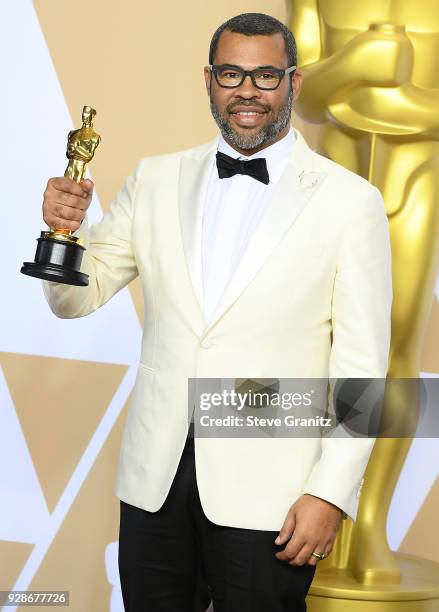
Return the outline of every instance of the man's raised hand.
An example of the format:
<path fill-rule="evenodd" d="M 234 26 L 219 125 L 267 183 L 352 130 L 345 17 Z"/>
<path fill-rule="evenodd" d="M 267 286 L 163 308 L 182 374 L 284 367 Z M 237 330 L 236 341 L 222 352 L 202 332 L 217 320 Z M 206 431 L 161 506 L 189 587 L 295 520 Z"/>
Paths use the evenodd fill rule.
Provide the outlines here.
<path fill-rule="evenodd" d="M 77 230 L 85 216 L 92 199 L 94 185 L 92 181 L 88 179 L 84 179 L 79 183 L 67 177 L 56 177 L 49 179 L 44 195 L 43 208 L 43 219 L 48 226 L 53 229 L 67 229 L 73 232 Z"/>

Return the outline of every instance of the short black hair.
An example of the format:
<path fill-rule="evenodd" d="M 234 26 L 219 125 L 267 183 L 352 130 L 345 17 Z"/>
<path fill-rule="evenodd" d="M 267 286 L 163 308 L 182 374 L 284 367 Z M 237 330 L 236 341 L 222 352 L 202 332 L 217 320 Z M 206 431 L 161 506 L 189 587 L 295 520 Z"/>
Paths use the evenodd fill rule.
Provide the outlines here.
<path fill-rule="evenodd" d="M 259 35 L 271 35 L 277 33 L 282 33 L 288 58 L 289 66 L 297 65 L 297 49 L 294 37 L 290 29 L 277 19 L 266 14 L 260 13 L 245 13 L 236 16 L 228 20 L 218 27 L 213 36 L 210 44 L 209 55 L 209 65 L 213 64 L 220 36 L 226 30 L 248 36 Z"/>

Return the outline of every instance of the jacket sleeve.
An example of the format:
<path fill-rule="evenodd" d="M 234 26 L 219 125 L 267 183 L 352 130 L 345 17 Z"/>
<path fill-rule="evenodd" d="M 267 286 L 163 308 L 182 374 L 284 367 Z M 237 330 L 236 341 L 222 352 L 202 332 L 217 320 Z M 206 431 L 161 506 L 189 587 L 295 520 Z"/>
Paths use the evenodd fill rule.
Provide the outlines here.
<path fill-rule="evenodd" d="M 123 187 L 112 202 L 109 209 L 100 222 L 88 227 L 87 215 L 74 235 L 82 239 L 86 249 L 81 265 L 81 271 L 89 275 L 89 285 L 85 287 L 73 286 L 50 281 L 42 281 L 44 294 L 54 314 L 61 318 L 72 318 L 81 317 L 93 312 L 100 307 L 138 275 L 138 272 L 131 239 L 134 202 L 142 165 L 141 161 L 132 175 L 127 178 Z"/>
<path fill-rule="evenodd" d="M 373 186 L 367 197 L 359 202 L 352 217 L 345 226 L 339 249 L 332 304 L 332 326 L 333 338 L 329 363 L 330 397 L 336 380 L 342 378 L 374 378 L 385 379 L 387 373 L 391 331 L 392 271 L 389 226 L 382 197 L 378 189 Z M 313 468 L 302 491 L 327 500 L 340 508 L 355 520 L 358 507 L 358 500 L 363 476 L 376 439 L 341 435 L 339 431 L 334 437 L 322 438 L 322 450 L 320 458 Z"/>

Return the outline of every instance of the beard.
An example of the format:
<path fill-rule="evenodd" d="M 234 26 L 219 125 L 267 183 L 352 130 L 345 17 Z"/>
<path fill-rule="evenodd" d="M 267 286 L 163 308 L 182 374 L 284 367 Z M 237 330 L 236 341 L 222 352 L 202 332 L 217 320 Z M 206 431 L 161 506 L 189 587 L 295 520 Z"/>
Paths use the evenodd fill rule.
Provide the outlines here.
<path fill-rule="evenodd" d="M 224 139 L 231 145 L 243 150 L 250 150 L 269 144 L 275 140 L 278 134 L 282 132 L 290 121 L 293 107 L 293 91 L 291 86 L 287 100 L 278 110 L 274 115 L 272 121 L 261 128 L 256 133 L 242 134 L 238 133 L 232 126 L 229 120 L 219 112 L 220 111 L 210 95 L 210 106 L 212 115 L 219 128 Z M 252 101 L 241 101 L 239 104 L 235 103 L 226 107 L 225 111 L 229 113 L 234 106 L 256 106 Z M 265 108 L 262 110 L 270 110 Z"/>

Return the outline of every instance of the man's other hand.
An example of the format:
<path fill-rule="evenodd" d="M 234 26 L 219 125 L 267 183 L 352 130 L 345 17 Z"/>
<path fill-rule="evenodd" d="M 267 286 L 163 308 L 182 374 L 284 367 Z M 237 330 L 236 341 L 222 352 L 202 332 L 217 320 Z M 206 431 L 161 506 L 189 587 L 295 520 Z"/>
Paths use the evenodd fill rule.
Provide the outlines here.
<path fill-rule="evenodd" d="M 337 532 L 343 519 L 343 511 L 329 502 L 318 497 L 308 494 L 304 494 L 292 505 L 276 540 L 275 544 L 282 545 L 288 542 L 284 549 L 274 554 L 278 559 L 287 562 L 291 565 L 317 565 L 318 559 L 311 554 L 314 553 L 329 555 L 333 547 Z"/>

